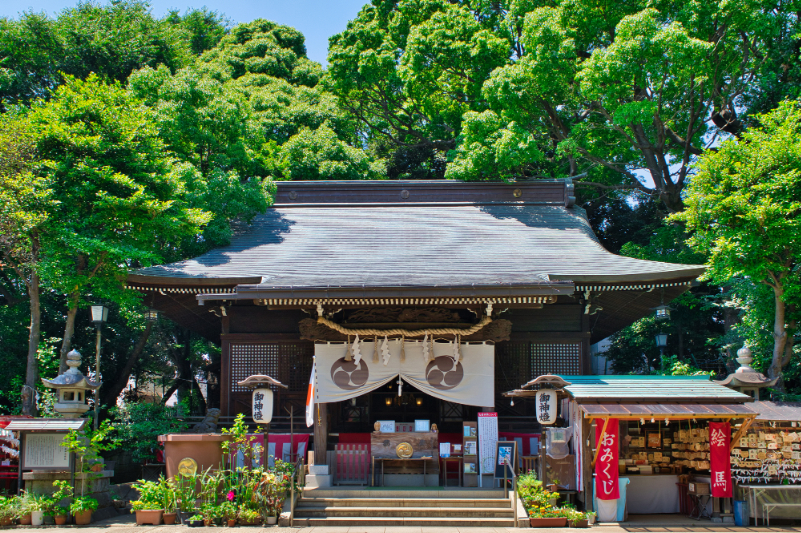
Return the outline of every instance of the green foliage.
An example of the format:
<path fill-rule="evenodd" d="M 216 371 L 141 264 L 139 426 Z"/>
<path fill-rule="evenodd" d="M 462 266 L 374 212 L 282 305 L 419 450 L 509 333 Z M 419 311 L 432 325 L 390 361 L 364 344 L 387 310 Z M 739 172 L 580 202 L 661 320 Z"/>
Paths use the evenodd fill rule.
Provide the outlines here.
<path fill-rule="evenodd" d="M 76 497 L 70 505 L 69 508 L 70 513 L 74 514 L 89 511 L 93 512 L 97 510 L 98 506 L 98 500 L 94 498 L 88 497 Z"/>
<path fill-rule="evenodd" d="M 180 418 L 180 414 L 176 413 L 174 409 L 160 404 L 142 403 L 130 403 L 123 407 L 115 408 L 112 412 L 114 419 L 113 425 L 115 438 L 119 440 L 120 444 L 132 452 L 133 461 L 142 462 L 155 459 L 155 451 L 158 436 L 163 434 L 178 433 L 187 429 L 188 425 Z"/>
<path fill-rule="evenodd" d="M 139 0 L 120 0 L 102 6 L 91 2 L 79 2 L 76 7 L 63 10 L 55 20 L 42 13 L 24 12 L 18 20 L 0 19 L 0 65 L 3 74 L 0 78 L 0 104 L 32 103 L 36 98 L 48 98 L 55 89 L 65 81 L 64 75 L 85 78 L 92 72 L 109 81 L 125 81 L 132 71 L 145 66 L 155 67 L 163 63 L 173 70 L 191 62 L 192 54 L 189 45 L 195 46 L 198 31 L 191 30 L 193 24 L 197 26 L 191 13 L 178 25 L 154 19 L 147 3 Z"/>
<path fill-rule="evenodd" d="M 689 242 L 691 246 L 708 254 L 709 267 L 706 276 L 719 283 L 727 283 L 736 278 L 745 278 L 756 284 L 764 284 L 772 289 L 774 300 L 773 353 L 768 375 L 779 378 L 794 356 L 792 336 L 798 331 L 801 308 L 801 280 L 798 267 L 801 256 L 801 244 L 797 237 L 801 228 L 801 112 L 797 102 L 784 102 L 773 112 L 758 117 L 761 126 L 749 129 L 739 141 L 723 142 L 716 152 L 707 154 L 698 162 L 698 173 L 689 186 L 686 199 L 687 210 L 673 218 L 685 222 L 694 233 Z"/>
<path fill-rule="evenodd" d="M 406 151 L 420 149 L 434 150 L 427 166 L 434 173 L 436 152 L 442 152 L 455 148 L 464 113 L 486 109 L 481 93 L 482 83 L 494 69 L 508 63 L 511 47 L 509 32 L 498 21 L 498 11 L 484 11 L 483 3 L 472 8 L 466 3 L 437 0 L 377 0 L 362 9 L 346 30 L 330 39 L 327 86 L 339 99 L 342 106 L 357 120 L 372 143 L 386 143 L 396 149 Z"/>
<path fill-rule="evenodd" d="M 132 512 L 139 510 L 153 510 L 164 509 L 164 496 L 163 492 L 164 488 L 159 482 L 139 480 L 131 485 L 139 494 L 139 499 L 132 502 Z"/>

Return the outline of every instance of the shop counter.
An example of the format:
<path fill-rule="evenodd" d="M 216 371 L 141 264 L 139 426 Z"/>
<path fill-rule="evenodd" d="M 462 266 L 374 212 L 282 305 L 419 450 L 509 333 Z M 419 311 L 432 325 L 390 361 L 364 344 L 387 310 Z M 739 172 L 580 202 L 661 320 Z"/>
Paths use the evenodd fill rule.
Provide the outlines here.
<path fill-rule="evenodd" d="M 630 483 L 627 490 L 627 509 L 630 514 L 665 514 L 680 513 L 680 508 L 678 482 L 678 476 L 673 474 L 655 474 L 651 475 L 629 475 Z"/>

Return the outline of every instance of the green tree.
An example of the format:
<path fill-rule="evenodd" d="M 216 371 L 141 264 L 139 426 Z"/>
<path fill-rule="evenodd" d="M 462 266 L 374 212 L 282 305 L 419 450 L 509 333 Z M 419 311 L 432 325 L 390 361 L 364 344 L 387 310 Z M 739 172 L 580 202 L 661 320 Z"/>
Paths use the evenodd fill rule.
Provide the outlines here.
<path fill-rule="evenodd" d="M 482 84 L 492 70 L 508 62 L 512 46 L 509 32 L 498 23 L 499 8 L 486 3 L 448 2 L 444 0 L 377 0 L 364 7 L 346 30 L 330 38 L 328 87 L 339 99 L 341 105 L 358 121 L 365 136 L 374 144 L 383 145 L 385 151 L 418 154 L 427 153 L 429 172 L 436 172 L 436 155 L 455 148 L 465 112 L 485 110 L 486 104 L 481 92 Z M 414 168 L 396 173 L 391 167 L 388 173 L 402 177 L 415 172 Z M 396 159 L 408 161 L 408 157 L 402 156 Z"/>
<path fill-rule="evenodd" d="M 49 98 L 55 88 L 64 82 L 64 75 L 86 78 L 91 72 L 108 81 L 125 81 L 134 70 L 147 66 L 165 65 L 173 71 L 191 62 L 193 56 L 189 45 L 195 46 L 196 36 L 200 29 L 196 27 L 210 14 L 201 11 L 199 16 L 191 12 L 177 25 L 153 17 L 147 2 L 140 0 L 118 0 L 102 6 L 92 2 L 78 2 L 76 7 L 63 10 L 54 20 L 43 13 L 24 12 L 18 20 L 0 19 L 0 104 L 29 104 L 38 98 Z M 214 16 L 206 24 L 213 28 Z"/>
<path fill-rule="evenodd" d="M 611 5 L 601 2 L 566 1 L 525 3 L 526 7 L 513 9 L 521 28 L 522 58 L 493 72 L 482 88 L 490 109 L 466 116 L 463 139 L 448 175 L 468 179 L 493 179 L 498 172 L 503 176 L 580 175 L 580 185 L 606 189 L 638 189 L 658 196 L 671 211 L 682 210 L 681 194 L 695 157 L 705 152 L 708 136 L 737 132 L 740 126 L 735 110 L 743 95 L 752 89 L 754 77 L 764 64 L 765 53 L 774 35 L 771 24 L 774 11 L 749 0 L 730 2 L 624 2 Z M 634 171 L 645 170 L 654 186 L 646 186 Z M 775 10 L 787 12 L 790 6 L 774 5 Z"/>
<path fill-rule="evenodd" d="M 320 66 L 306 58 L 303 36 L 295 29 L 262 20 L 233 27 L 216 47 L 202 55 L 195 64 L 172 74 L 166 67 L 142 69 L 130 78 L 130 90 L 155 110 L 162 136 L 173 151 L 199 169 L 206 179 L 221 178 L 246 180 L 279 179 L 315 179 L 329 177 L 329 171 L 341 174 L 345 168 L 351 178 L 364 177 L 358 172 L 377 172 L 363 152 L 353 147 L 358 141 L 354 128 L 337 106 L 334 98 L 318 83 L 322 74 Z M 319 153 L 304 158 L 283 149 L 308 143 L 312 138 Z M 235 206 L 249 203 L 246 198 L 239 197 L 220 204 Z"/>
<path fill-rule="evenodd" d="M 19 280 L 25 288 L 30 304 L 30 319 L 25 377 L 21 395 L 24 415 L 36 415 L 35 392 L 38 381 L 37 351 L 41 340 L 41 291 L 43 234 L 57 201 L 50 180 L 38 174 L 35 169 L 40 156 L 28 121 L 23 117 L 2 116 L 0 120 L 0 267 L 4 272 L 4 293 L 11 304 L 20 298 L 16 294 L 15 281 Z M 16 280 L 12 280 L 7 273 L 9 269 L 16 274 Z"/>
<path fill-rule="evenodd" d="M 128 297 L 121 284 L 128 265 L 149 264 L 160 260 L 187 239 L 193 239 L 212 218 L 197 199 L 198 181 L 191 166 L 175 161 L 159 138 L 151 112 L 118 85 L 106 85 L 92 75 L 85 81 L 69 78 L 66 84 L 57 89 L 52 102 L 33 108 L 28 118 L 36 137 L 37 148 L 44 162 L 40 170 L 51 186 L 54 204 L 41 240 L 46 259 L 42 266 L 42 274 L 53 288 L 68 296 L 68 311 L 62 348 L 62 371 L 66 370 L 65 358 L 70 346 L 77 312 L 86 293 L 122 302 Z"/>
<path fill-rule="evenodd" d="M 793 336 L 798 331 L 801 290 L 799 273 L 801 218 L 801 111 L 797 102 L 785 101 L 773 112 L 759 116 L 759 125 L 745 132 L 740 141 L 724 141 L 717 151 L 705 154 L 698 163 L 698 171 L 687 189 L 686 210 L 673 218 L 685 222 L 693 234 L 689 242 L 695 249 L 709 254 L 707 277 L 719 283 L 726 283 L 741 276 L 771 288 L 773 303 L 773 345 L 768 374 L 770 378 L 782 378 L 783 369 L 790 363 L 794 354 Z M 781 391 L 784 384 L 780 381 L 776 387 Z"/>

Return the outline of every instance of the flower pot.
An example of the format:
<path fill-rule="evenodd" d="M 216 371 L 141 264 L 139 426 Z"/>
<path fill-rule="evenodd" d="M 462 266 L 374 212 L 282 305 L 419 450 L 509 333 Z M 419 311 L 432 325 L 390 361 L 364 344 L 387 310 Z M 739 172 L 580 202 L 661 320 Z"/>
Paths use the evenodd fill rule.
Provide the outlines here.
<path fill-rule="evenodd" d="M 277 522 L 277 516 L 268 516 L 266 522 L 269 525 L 275 525 Z"/>
<path fill-rule="evenodd" d="M 32 518 L 31 514 L 27 514 L 19 517 L 19 524 L 22 525 L 31 525 L 32 523 Z"/>
<path fill-rule="evenodd" d="M 594 515 L 589 515 L 588 518 L 588 523 L 589 525 L 593 525 L 594 524 L 596 520 L 596 516 Z"/>
<path fill-rule="evenodd" d="M 66 514 L 59 514 L 54 516 L 55 525 L 59 526 L 66 525 L 68 520 L 68 515 Z"/>
<path fill-rule="evenodd" d="M 165 525 L 174 525 L 176 522 L 177 517 L 177 513 L 174 512 L 168 513 L 165 512 L 162 516 L 163 521 Z"/>
<path fill-rule="evenodd" d="M 205 524 L 203 520 L 187 520 L 186 522 L 189 528 L 190 527 L 201 527 Z"/>
<path fill-rule="evenodd" d="M 45 515 L 44 518 L 44 525 L 55 525 L 54 515 Z"/>
<path fill-rule="evenodd" d="M 91 471 L 95 473 L 100 472 L 103 470 L 104 465 L 101 463 L 96 463 L 91 466 Z"/>
<path fill-rule="evenodd" d="M 230 527 L 235 527 L 237 522 L 236 519 L 228 519 L 227 522 L 227 526 Z"/>
<path fill-rule="evenodd" d="M 203 519 L 203 525 L 207 527 L 211 526 L 212 524 L 212 523 L 211 519 Z"/>
<path fill-rule="evenodd" d="M 0 518 L 0 526 L 9 526 L 12 524 L 13 518 L 10 516 L 6 517 L 4 517 Z"/>
<path fill-rule="evenodd" d="M 31 514 L 31 525 L 35 526 L 39 526 L 43 525 L 44 521 L 44 511 L 33 511 Z"/>
<path fill-rule="evenodd" d="M 589 524 L 588 519 L 583 519 L 585 520 L 571 521 L 570 523 L 570 527 L 575 528 L 588 528 Z"/>
<path fill-rule="evenodd" d="M 546 489 L 550 492 L 558 492 L 558 485 L 554 484 L 549 484 L 551 485 L 547 485 Z"/>
<path fill-rule="evenodd" d="M 136 521 L 137 525 L 160 525 L 163 514 L 162 508 L 157 510 L 138 510 L 135 512 L 136 516 Z"/>
<path fill-rule="evenodd" d="M 532 528 L 541 527 L 566 527 L 567 523 L 567 518 L 561 517 L 555 517 L 553 518 L 530 518 L 530 524 Z"/>
<path fill-rule="evenodd" d="M 91 523 L 92 511 L 90 510 L 86 510 L 74 514 L 74 520 L 76 525 L 87 525 Z"/>

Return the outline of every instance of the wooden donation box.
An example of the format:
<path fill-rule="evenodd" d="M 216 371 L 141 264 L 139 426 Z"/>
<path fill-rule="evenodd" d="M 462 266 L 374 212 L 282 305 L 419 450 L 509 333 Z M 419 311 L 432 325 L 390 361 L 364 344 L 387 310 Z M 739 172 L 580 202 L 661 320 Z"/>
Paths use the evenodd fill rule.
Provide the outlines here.
<path fill-rule="evenodd" d="M 372 432 L 371 437 L 371 454 L 375 462 L 383 460 L 386 473 L 422 474 L 424 464 L 426 473 L 438 473 L 438 434 L 433 432 L 398 432 L 392 433 Z M 404 461 L 409 458 L 417 460 L 413 461 Z M 431 459 L 420 460 L 425 457 Z"/>

